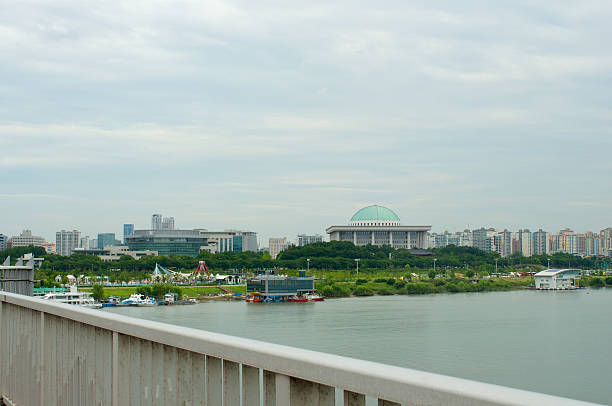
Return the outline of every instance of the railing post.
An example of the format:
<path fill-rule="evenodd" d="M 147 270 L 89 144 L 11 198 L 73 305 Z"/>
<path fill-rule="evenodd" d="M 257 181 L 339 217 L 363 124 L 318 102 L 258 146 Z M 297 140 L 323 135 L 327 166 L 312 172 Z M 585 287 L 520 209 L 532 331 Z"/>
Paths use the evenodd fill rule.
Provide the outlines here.
<path fill-rule="evenodd" d="M 288 376 L 280 374 L 276 374 L 275 381 L 276 403 L 277 406 L 284 405 L 290 405 L 290 380 Z"/>
<path fill-rule="evenodd" d="M 45 313 L 40 311 L 40 344 L 39 363 L 40 383 L 39 392 L 40 406 L 44 406 L 45 401 L 44 390 L 44 379 L 47 367 L 44 361 L 45 329 Z"/>
<path fill-rule="evenodd" d="M 240 406 L 240 368 L 239 364 L 231 361 L 223 360 L 223 406 Z"/>
<path fill-rule="evenodd" d="M 243 406 L 259 406 L 260 402 L 260 390 L 259 369 L 248 365 L 242 364 L 242 396 Z"/>
<path fill-rule="evenodd" d="M 112 406 L 119 406 L 119 345 L 119 341 L 118 332 L 113 331 L 112 342 Z"/>
<path fill-rule="evenodd" d="M 378 406 L 401 406 L 400 403 L 395 402 L 381 399 L 379 399 L 378 402 Z"/>
<path fill-rule="evenodd" d="M 365 401 L 365 395 L 345 390 L 344 393 L 344 406 L 365 406 L 366 402 Z"/>
<path fill-rule="evenodd" d="M 8 361 L 4 359 L 5 355 L 5 350 L 6 340 L 3 336 L 6 330 L 3 325 L 3 319 L 2 312 L 4 296 L 0 294 L 0 365 L 7 365 Z M 4 376 L 3 368 L 0 368 L 0 395 L 1 397 L 4 390 L 4 380 L 3 376 Z"/>
<path fill-rule="evenodd" d="M 206 356 L 206 378 L 207 400 L 207 405 L 222 405 L 223 391 L 222 387 L 223 383 L 222 370 L 222 360 L 216 357 Z"/>

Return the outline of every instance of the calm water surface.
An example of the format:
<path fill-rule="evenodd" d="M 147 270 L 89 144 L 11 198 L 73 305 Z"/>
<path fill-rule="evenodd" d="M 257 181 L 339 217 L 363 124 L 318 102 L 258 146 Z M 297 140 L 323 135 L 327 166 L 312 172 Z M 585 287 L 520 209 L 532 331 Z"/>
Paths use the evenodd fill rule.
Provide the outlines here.
<path fill-rule="evenodd" d="M 414 296 L 388 296 L 361 298 L 332 299 L 317 303 L 249 304 L 242 302 L 209 302 L 196 305 L 147 308 L 113 308 L 108 311 L 141 318 L 320 351 L 545 393 L 608 404 L 612 404 L 612 350 L 609 343 L 612 336 L 612 289 L 590 289 L 570 292 L 523 291 Z"/>

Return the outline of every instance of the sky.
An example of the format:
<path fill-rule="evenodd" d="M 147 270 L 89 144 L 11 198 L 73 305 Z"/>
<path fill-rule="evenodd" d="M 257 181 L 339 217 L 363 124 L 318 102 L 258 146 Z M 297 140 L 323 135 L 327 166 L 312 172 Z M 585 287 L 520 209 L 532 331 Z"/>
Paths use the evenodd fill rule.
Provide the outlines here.
<path fill-rule="evenodd" d="M 612 24 L 612 3 L 604 1 L 347 1 L 242 1 L 204 0 L 0 1 L 0 233 L 15 235 L 25 228 L 54 242 L 56 230 L 73 228 L 93 237 L 101 231 L 122 235 L 122 223 L 134 223 L 137 229 L 149 228 L 151 213 L 175 216 L 177 228 L 236 229 L 256 230 L 264 247 L 271 236 L 294 238 L 299 233 L 324 233 L 327 226 L 347 223 L 352 214 L 364 205 L 379 204 L 392 208 L 406 225 L 431 225 L 434 231 L 486 227 L 507 228 L 598 230 L 612 225 Z"/>

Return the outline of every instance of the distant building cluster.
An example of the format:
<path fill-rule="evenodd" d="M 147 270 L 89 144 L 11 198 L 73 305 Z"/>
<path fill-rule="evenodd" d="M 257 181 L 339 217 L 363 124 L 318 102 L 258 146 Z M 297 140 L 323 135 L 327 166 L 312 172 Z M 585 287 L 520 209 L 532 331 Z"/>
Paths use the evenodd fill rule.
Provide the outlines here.
<path fill-rule="evenodd" d="M 488 252 L 498 252 L 503 258 L 518 253 L 526 257 L 544 254 L 565 253 L 582 256 L 612 256 L 612 226 L 597 232 L 577 233 L 568 228 L 552 233 L 540 229 L 536 231 L 525 229 L 514 231 L 485 228 L 455 232 L 431 233 L 429 225 L 403 225 L 395 212 L 383 206 L 371 205 L 358 210 L 345 225 L 333 225 L 326 229 L 330 241 L 347 241 L 359 246 L 371 244 L 377 246 L 389 245 L 396 249 L 418 250 L 445 247 L 450 245 L 472 247 Z M 98 233 L 95 239 L 82 235 L 79 230 L 57 230 L 55 243 L 46 241 L 43 237 L 35 235 L 28 229 L 22 231 L 20 235 L 10 237 L 0 233 L 0 250 L 31 245 L 43 247 L 47 253 L 68 256 L 76 253 L 97 255 L 105 261 L 115 261 L 125 254 L 137 259 L 145 255 L 182 255 L 196 257 L 202 250 L 214 254 L 227 252 L 268 251 L 272 259 L 276 259 L 281 252 L 294 245 L 300 247 L 324 241 L 324 237 L 319 234 L 298 234 L 294 242 L 285 237 L 273 237 L 268 239 L 268 247 L 259 249 L 256 231 L 226 229 L 222 231 L 213 231 L 206 229 L 181 230 L 175 228 L 175 218 L 156 213 L 151 216 L 151 229 L 136 230 L 133 223 L 123 224 L 123 240 L 117 239 L 115 233 Z"/>
<path fill-rule="evenodd" d="M 501 231 L 493 228 L 483 228 L 451 233 L 447 231 L 443 233 L 430 233 L 428 239 L 428 247 L 435 248 L 444 247 L 450 245 L 474 247 L 487 252 L 496 251 L 503 257 L 518 253 L 526 257 L 545 254 L 564 253 L 583 256 L 612 256 L 612 226 L 597 233 L 589 231 L 582 233 L 576 233 L 569 229 L 562 230 L 557 233 L 551 233 L 540 229 L 533 232 L 527 229 L 514 232 L 506 230 Z"/>

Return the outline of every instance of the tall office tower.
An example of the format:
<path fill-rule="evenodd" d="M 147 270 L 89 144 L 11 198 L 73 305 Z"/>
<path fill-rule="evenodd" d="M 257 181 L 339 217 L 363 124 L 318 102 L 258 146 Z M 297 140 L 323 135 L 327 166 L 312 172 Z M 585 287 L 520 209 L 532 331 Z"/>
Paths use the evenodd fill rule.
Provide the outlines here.
<path fill-rule="evenodd" d="M 175 228 L 175 222 L 174 217 L 165 217 L 164 219 L 163 217 L 161 228 L 163 230 L 174 230 Z"/>
<path fill-rule="evenodd" d="M 151 224 L 151 230 L 161 230 L 162 228 L 162 215 L 160 214 L 154 214 L 152 215 Z"/>
<path fill-rule="evenodd" d="M 533 247 L 533 255 L 544 255 L 549 253 L 548 234 L 550 234 L 540 229 L 532 233 Z"/>
<path fill-rule="evenodd" d="M 103 249 L 107 246 L 112 246 L 120 244 L 120 242 L 117 242 L 115 238 L 115 234 L 113 233 L 99 233 L 97 239 L 97 248 L 99 249 Z"/>
<path fill-rule="evenodd" d="M 322 236 L 318 234 L 310 235 L 303 234 L 299 234 L 297 237 L 297 245 L 299 246 L 303 246 L 314 243 L 323 241 L 323 237 Z"/>
<path fill-rule="evenodd" d="M 85 236 L 80 238 L 79 248 L 82 248 L 87 250 L 90 249 L 90 243 L 89 236 Z"/>
<path fill-rule="evenodd" d="M 3 250 L 7 249 L 8 245 L 8 236 L 4 235 L 5 234 L 0 234 L 0 251 Z"/>
<path fill-rule="evenodd" d="M 126 239 L 129 236 L 133 234 L 134 230 L 134 224 L 124 224 L 123 227 L 123 241 L 124 245 L 127 244 Z"/>
<path fill-rule="evenodd" d="M 80 232 L 76 230 L 70 231 L 62 230 L 57 232 L 56 233 L 56 254 L 64 256 L 70 256 L 75 248 L 78 248 L 80 241 Z"/>
<path fill-rule="evenodd" d="M 288 242 L 286 237 L 280 238 L 271 238 L 273 237 L 269 238 L 269 253 L 272 259 L 276 259 L 276 258 L 280 252 L 288 248 Z"/>

